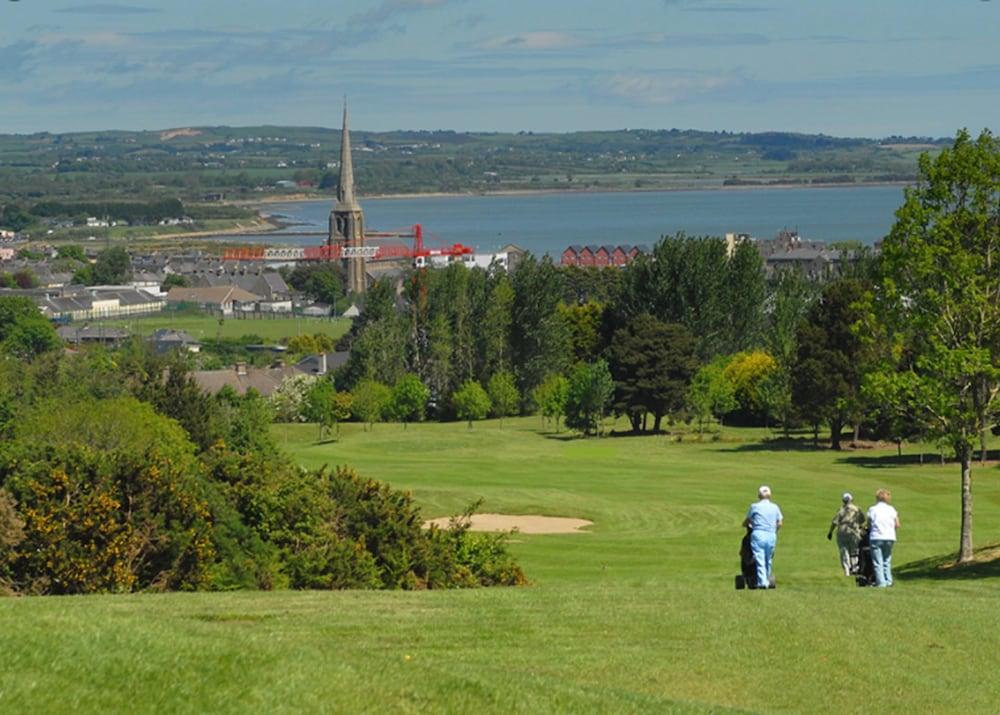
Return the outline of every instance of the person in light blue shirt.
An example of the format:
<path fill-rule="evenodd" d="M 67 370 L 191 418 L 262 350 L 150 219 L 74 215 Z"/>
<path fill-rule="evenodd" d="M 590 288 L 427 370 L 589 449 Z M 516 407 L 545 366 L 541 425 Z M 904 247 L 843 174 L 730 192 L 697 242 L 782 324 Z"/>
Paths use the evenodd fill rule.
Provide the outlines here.
<path fill-rule="evenodd" d="M 758 491 L 758 501 L 751 504 L 743 525 L 751 530 L 751 548 L 757 568 L 757 588 L 768 588 L 772 577 L 772 563 L 777 534 L 783 523 L 783 516 L 779 507 L 771 501 L 771 489 L 767 486 L 761 486 Z"/>

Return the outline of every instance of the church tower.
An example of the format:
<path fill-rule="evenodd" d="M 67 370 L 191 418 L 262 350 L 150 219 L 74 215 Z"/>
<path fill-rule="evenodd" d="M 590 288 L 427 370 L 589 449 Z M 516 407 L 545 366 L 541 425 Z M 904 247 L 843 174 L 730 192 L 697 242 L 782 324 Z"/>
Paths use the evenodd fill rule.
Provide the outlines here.
<path fill-rule="evenodd" d="M 355 197 L 354 188 L 353 166 L 349 133 L 347 104 L 345 99 L 344 105 L 340 170 L 335 204 L 330 216 L 328 245 L 333 246 L 340 246 L 347 277 L 347 288 L 350 293 L 364 293 L 366 289 L 365 242 L 364 219 L 363 212 Z"/>

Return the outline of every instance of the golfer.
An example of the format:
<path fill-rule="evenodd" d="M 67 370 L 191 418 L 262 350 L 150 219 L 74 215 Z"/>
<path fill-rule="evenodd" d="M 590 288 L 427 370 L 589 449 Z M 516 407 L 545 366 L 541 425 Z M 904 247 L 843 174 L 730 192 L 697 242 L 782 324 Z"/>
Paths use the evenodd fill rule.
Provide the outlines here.
<path fill-rule="evenodd" d="M 783 516 L 779 507 L 771 501 L 771 489 L 767 486 L 761 486 L 758 491 L 758 501 L 751 504 L 743 525 L 751 529 L 750 543 L 757 570 L 757 588 L 768 588 L 771 582 L 773 553 L 776 545 L 777 533 L 783 522 Z"/>
<path fill-rule="evenodd" d="M 891 491 L 884 489 L 879 489 L 876 493 L 876 504 L 869 508 L 867 513 L 872 562 L 874 567 L 877 587 L 889 587 L 893 585 L 891 566 L 891 560 L 893 547 L 896 540 L 896 530 L 901 527 L 897 510 L 891 506 Z"/>
<path fill-rule="evenodd" d="M 865 517 L 860 508 L 853 503 L 853 496 L 846 491 L 842 496 L 842 504 L 832 521 L 827 536 L 828 540 L 832 539 L 832 535 L 836 530 L 837 542 L 842 566 L 845 576 L 850 576 L 857 571 L 860 542 L 863 534 Z"/>

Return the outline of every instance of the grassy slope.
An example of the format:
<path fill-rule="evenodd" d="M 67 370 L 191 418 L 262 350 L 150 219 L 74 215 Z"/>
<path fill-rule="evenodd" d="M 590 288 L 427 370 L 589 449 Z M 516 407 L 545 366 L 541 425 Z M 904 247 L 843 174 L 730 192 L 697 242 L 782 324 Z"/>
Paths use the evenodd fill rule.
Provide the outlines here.
<path fill-rule="evenodd" d="M 226 318 L 220 327 L 218 318 L 206 315 L 175 315 L 164 313 L 160 315 L 131 319 L 101 321 L 101 324 L 127 328 L 137 335 L 147 335 L 164 328 L 183 330 L 198 339 L 222 337 L 235 339 L 248 335 L 257 335 L 266 340 L 273 341 L 302 334 L 326 334 L 336 339 L 345 334 L 351 325 L 349 319 L 290 318 L 258 319 L 242 319 Z"/>
<path fill-rule="evenodd" d="M 487 510 L 582 516 L 596 521 L 589 534 L 519 537 L 515 548 L 534 583 L 529 588 L 435 593 L 253 593 L 0 600 L 0 710 L 291 711 L 412 712 L 821 712 L 994 712 L 1000 691 L 995 679 L 997 572 L 980 580 L 901 577 L 893 591 L 859 590 L 839 576 L 835 548 L 823 537 L 842 490 L 851 489 L 865 505 L 877 485 L 891 487 L 904 524 L 896 559 L 898 566 L 950 551 L 958 538 L 957 468 L 893 466 L 886 451 L 838 455 L 825 451 L 763 449 L 748 431 L 733 433 L 747 442 L 678 445 L 661 438 L 566 441 L 537 434 L 537 419 L 478 424 L 471 432 L 461 425 L 379 425 L 370 434 L 348 424 L 339 442 L 315 446 L 314 426 L 278 427 L 277 434 L 306 464 L 347 463 L 413 491 L 429 517 L 447 514 L 482 496 Z M 763 593 L 733 591 L 741 516 L 760 482 L 770 483 L 787 519 L 775 558 L 779 590 Z M 997 540 L 1000 491 L 993 469 L 977 471 L 978 540 Z"/>

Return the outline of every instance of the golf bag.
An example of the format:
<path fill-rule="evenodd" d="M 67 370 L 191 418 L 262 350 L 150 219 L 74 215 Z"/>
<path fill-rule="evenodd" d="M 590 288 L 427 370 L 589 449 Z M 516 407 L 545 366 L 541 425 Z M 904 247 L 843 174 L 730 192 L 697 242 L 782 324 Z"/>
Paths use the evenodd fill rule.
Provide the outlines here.
<path fill-rule="evenodd" d="M 752 551 L 750 543 L 751 539 L 751 529 L 748 528 L 742 540 L 739 553 L 741 564 L 741 573 L 735 577 L 735 587 L 737 590 L 758 588 L 757 575 L 757 566 Z M 762 588 L 775 588 L 776 586 L 774 578 L 772 574 L 769 584 Z"/>
<path fill-rule="evenodd" d="M 869 536 L 866 532 L 863 536 L 859 545 L 859 552 L 856 566 L 853 573 L 854 573 L 857 586 L 861 587 L 872 586 L 876 585 L 874 566 L 871 556 L 870 540 Z"/>

